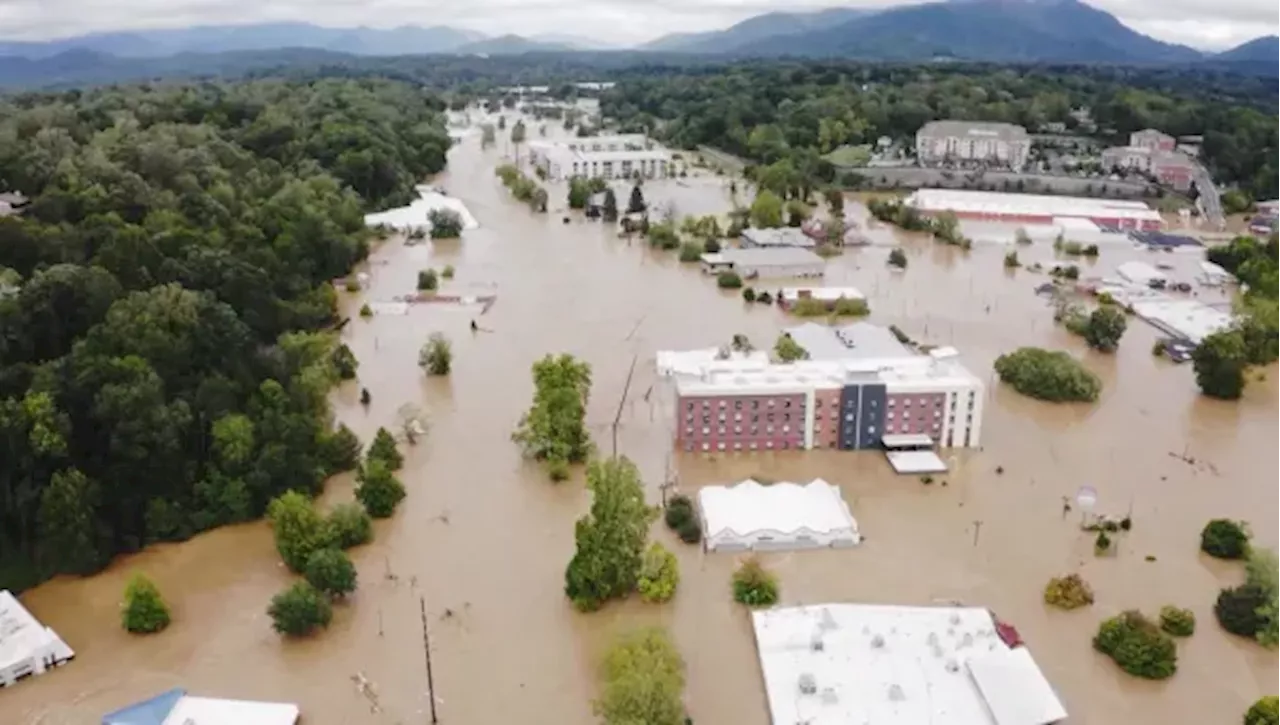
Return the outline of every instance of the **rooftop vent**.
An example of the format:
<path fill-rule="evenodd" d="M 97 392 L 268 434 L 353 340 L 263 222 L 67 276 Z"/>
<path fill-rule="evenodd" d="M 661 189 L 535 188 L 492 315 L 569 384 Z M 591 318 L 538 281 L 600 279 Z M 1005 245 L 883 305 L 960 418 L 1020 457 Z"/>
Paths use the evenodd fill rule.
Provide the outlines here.
<path fill-rule="evenodd" d="M 954 659 L 948 659 L 945 665 L 946 671 L 950 673 L 955 673 L 959 671 L 959 667 L 958 662 Z"/>
<path fill-rule="evenodd" d="M 818 652 L 824 651 L 824 644 L 822 638 L 822 632 L 819 630 L 812 635 L 810 642 L 810 647 L 811 651 Z"/>
<path fill-rule="evenodd" d="M 805 672 L 801 674 L 798 681 L 799 689 L 802 694 L 813 694 L 817 692 L 816 680 L 813 674 Z"/>
<path fill-rule="evenodd" d="M 879 634 L 875 634 L 871 641 L 871 646 L 874 648 L 883 648 L 885 644 L 885 640 L 883 636 Z"/>
<path fill-rule="evenodd" d="M 833 705 L 837 704 L 839 700 L 837 692 L 832 688 L 828 687 L 823 689 L 821 696 L 822 703 L 825 705 Z"/>
<path fill-rule="evenodd" d="M 888 691 L 888 696 L 891 702 L 901 702 L 906 700 L 905 694 L 899 684 L 890 684 Z"/>

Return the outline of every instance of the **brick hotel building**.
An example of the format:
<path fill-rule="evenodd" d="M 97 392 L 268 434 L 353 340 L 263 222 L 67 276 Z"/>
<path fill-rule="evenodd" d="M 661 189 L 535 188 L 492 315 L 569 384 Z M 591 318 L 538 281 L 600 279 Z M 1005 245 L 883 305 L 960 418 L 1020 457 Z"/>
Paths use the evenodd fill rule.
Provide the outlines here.
<path fill-rule="evenodd" d="M 881 448 L 883 436 L 925 434 L 941 447 L 977 447 L 980 439 L 984 385 L 960 365 L 954 349 L 942 348 L 925 355 L 912 352 L 896 341 L 888 331 L 865 322 L 837 329 L 811 323 L 789 330 L 789 334 L 810 353 L 810 360 L 777 365 L 755 360 L 704 360 L 677 372 L 676 442 L 685 451 L 746 451 L 824 448 L 851 450 Z"/>

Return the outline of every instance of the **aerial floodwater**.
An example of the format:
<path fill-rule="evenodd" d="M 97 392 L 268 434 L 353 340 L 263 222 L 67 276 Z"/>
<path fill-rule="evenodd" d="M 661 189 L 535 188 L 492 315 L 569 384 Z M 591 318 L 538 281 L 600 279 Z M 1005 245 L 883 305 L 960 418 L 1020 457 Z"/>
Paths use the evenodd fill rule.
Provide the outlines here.
<path fill-rule="evenodd" d="M 1200 529 L 1211 517 L 1247 520 L 1259 545 L 1277 546 L 1277 373 L 1273 365 L 1234 403 L 1201 397 L 1190 369 L 1150 355 L 1158 333 L 1135 318 L 1115 355 L 1096 354 L 1052 320 L 1053 309 L 1033 291 L 1048 276 L 1003 268 L 1004 246 L 980 244 L 968 252 L 880 227 L 869 230 L 873 243 L 829 260 L 826 285 L 856 285 L 867 296 L 873 323 L 896 325 L 918 341 L 956 346 L 969 370 L 989 377 L 982 450 L 957 451 L 934 486 L 892 473 L 883 456 L 871 452 L 823 451 L 707 455 L 672 452 L 672 396 L 653 371 L 654 351 L 719 346 L 740 332 L 765 349 L 789 322 L 776 307 L 749 304 L 677 258 L 565 209 L 565 184 L 548 184 L 551 211 L 543 216 L 511 198 L 493 171 L 512 150 L 501 131 L 496 147 L 482 151 L 479 133 L 463 139 L 450 151 L 448 171 L 430 182 L 463 201 L 481 225 L 458 240 L 409 244 L 397 236 L 374 249 L 361 292 L 341 292 L 345 341 L 360 359 L 359 377 L 333 393 L 334 414 L 368 442 L 379 426 L 395 427 L 407 404 L 425 411 L 428 433 L 407 454 L 401 476 L 410 494 L 394 517 L 378 523 L 374 543 L 352 550 L 361 585 L 325 633 L 295 642 L 276 635 L 264 609 L 289 580 L 265 522 L 228 527 L 122 558 L 98 576 L 53 580 L 23 594 L 25 605 L 77 651 L 74 663 L 0 694 L 0 724 L 89 725 L 117 707 L 175 686 L 225 697 L 297 702 L 308 725 L 429 723 L 421 605 L 425 601 L 439 722 L 457 725 L 591 723 L 598 657 L 613 633 L 648 622 L 667 624 L 687 664 L 689 714 L 700 725 L 765 725 L 769 718 L 748 612 L 731 600 L 730 577 L 739 557 L 680 544 L 659 522 L 653 532 L 681 558 L 681 587 L 671 604 L 611 603 L 596 613 L 577 613 L 563 594 L 564 570 L 574 550 L 574 522 L 590 504 L 579 468 L 568 482 L 553 484 L 542 467 L 525 461 L 509 436 L 532 397 L 531 363 L 548 353 L 568 352 L 592 364 L 587 423 L 601 454 L 612 452 L 611 428 L 634 359 L 636 367 L 617 427 L 617 451 L 638 463 L 654 504 L 669 476 L 684 494 L 756 475 L 800 482 L 820 477 L 841 488 L 866 541 L 855 549 L 764 555 L 781 580 L 783 604 L 846 602 L 921 604 L 950 601 L 989 608 L 1018 629 L 1077 724 L 1104 725 L 1230 723 L 1278 681 L 1276 653 L 1221 631 L 1211 611 L 1219 589 L 1242 580 L 1240 565 L 1209 559 L 1198 551 Z M 1180 645 L 1177 676 L 1158 684 L 1130 677 L 1089 645 L 1100 620 L 1131 607 L 1154 613 L 1165 603 L 1191 608 L 1203 626 Z M 996 356 L 1026 344 L 1069 350 L 1100 376 L 1105 387 L 1097 403 L 1053 405 L 1021 397 L 989 374 Z M 175 626 L 156 636 L 132 637 L 119 626 L 119 595 L 133 570 L 146 570 L 171 602 Z M 682 215 L 728 212 L 728 178 L 698 171 L 686 179 L 646 182 L 649 202 Z M 1065 509 L 1082 485 L 1098 490 L 1097 512 L 1133 517 L 1112 556 L 1094 557 L 1093 535 L 1080 530 L 1080 511 Z M 441 293 L 495 298 L 491 305 L 385 305 L 413 292 L 419 268 L 455 266 Z M 1041 602 L 1046 580 L 1080 571 L 1097 593 L 1094 606 L 1063 613 Z M 448 335 L 455 355 L 452 375 L 428 379 L 417 366 L 418 350 L 433 331 Z M 1153 257 L 1124 245 L 1082 264 L 1082 277 L 1109 274 L 1120 261 Z M 351 499 L 352 477 L 330 480 L 324 504 Z M 893 243 L 905 247 L 909 268 L 894 273 L 884 263 Z M 1053 260 L 1049 244 L 1019 248 L 1023 263 Z M 1158 260 L 1191 269 L 1200 257 L 1169 254 Z M 365 301 L 380 311 L 369 320 L 355 314 Z M 359 404 L 361 386 L 373 395 L 369 407 Z"/>

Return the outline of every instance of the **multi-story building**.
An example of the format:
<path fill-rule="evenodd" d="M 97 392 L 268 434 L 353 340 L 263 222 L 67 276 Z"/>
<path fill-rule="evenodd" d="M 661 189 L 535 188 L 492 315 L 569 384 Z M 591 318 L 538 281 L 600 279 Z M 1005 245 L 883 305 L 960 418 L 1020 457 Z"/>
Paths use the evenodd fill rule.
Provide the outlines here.
<path fill-rule="evenodd" d="M 1031 140 L 1024 128 L 1013 124 L 958 121 L 934 121 L 924 125 L 916 134 L 916 151 L 918 163 L 927 166 L 945 163 L 974 164 L 1004 167 L 1019 170 L 1026 166 L 1031 147 Z"/>
<path fill-rule="evenodd" d="M 588 178 L 627 179 L 639 176 L 646 178 L 663 178 L 671 175 L 671 156 L 668 151 L 657 146 L 644 135 L 632 134 L 613 136 L 587 137 L 558 142 L 534 141 L 529 143 L 529 156 L 533 164 L 551 179 L 562 180 L 576 176 Z"/>
<path fill-rule="evenodd" d="M 824 448 L 850 450 L 881 448 L 883 436 L 924 434 L 942 447 L 976 447 L 980 440 L 984 384 L 960 365 L 955 349 L 943 348 L 922 355 L 905 349 L 888 331 L 863 322 L 839 329 L 812 324 L 794 328 L 788 333 L 810 352 L 810 360 L 781 365 L 726 361 L 708 364 L 700 374 L 686 375 L 677 379 L 676 442 L 685 451 L 751 451 Z"/>
<path fill-rule="evenodd" d="M 1155 129 L 1145 129 L 1130 134 L 1130 146 L 1134 147 L 1145 148 L 1153 152 L 1162 151 L 1169 152 L 1174 151 L 1177 143 L 1175 138 Z"/>
<path fill-rule="evenodd" d="M 1148 174 L 1160 184 L 1182 191 L 1189 189 L 1195 176 L 1196 162 L 1189 156 L 1181 152 L 1156 148 L 1151 145 L 1131 145 L 1122 147 L 1114 147 L 1104 150 L 1101 155 L 1103 167 L 1107 169 L 1136 170 Z"/>

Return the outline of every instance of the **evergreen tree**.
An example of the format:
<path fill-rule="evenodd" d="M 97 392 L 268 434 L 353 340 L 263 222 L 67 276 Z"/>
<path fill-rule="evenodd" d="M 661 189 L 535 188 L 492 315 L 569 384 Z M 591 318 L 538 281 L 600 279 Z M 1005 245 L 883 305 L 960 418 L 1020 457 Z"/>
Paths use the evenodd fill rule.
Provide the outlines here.
<path fill-rule="evenodd" d="M 398 450 L 393 436 L 384 428 L 380 427 L 376 433 L 374 440 L 369 449 L 367 455 L 368 461 L 380 461 L 391 471 L 397 470 L 403 466 L 403 458 Z"/>
<path fill-rule="evenodd" d="M 135 573 L 127 585 L 124 594 L 125 601 L 122 618 L 123 627 L 128 631 L 134 633 L 154 633 L 165 629 L 170 623 L 170 612 L 153 582 L 141 573 Z"/>
<path fill-rule="evenodd" d="M 587 485 L 593 496 L 590 512 L 575 524 L 576 553 L 566 569 L 566 594 L 580 610 L 591 611 L 599 608 L 607 599 L 624 597 L 635 589 L 640 572 L 649 526 L 658 512 L 646 504 L 639 471 L 629 459 L 622 458 L 591 462 L 587 471 Z"/>
<path fill-rule="evenodd" d="M 628 214 L 639 213 L 645 211 L 647 207 L 640 184 L 638 183 L 633 186 L 630 195 L 628 205 L 626 210 Z"/>
<path fill-rule="evenodd" d="M 370 459 L 357 476 L 358 486 L 355 492 L 356 498 L 374 518 L 386 518 L 391 516 L 400 502 L 407 495 L 404 486 L 394 475 L 388 466 L 380 460 Z"/>

